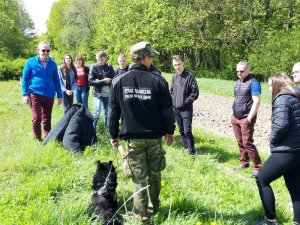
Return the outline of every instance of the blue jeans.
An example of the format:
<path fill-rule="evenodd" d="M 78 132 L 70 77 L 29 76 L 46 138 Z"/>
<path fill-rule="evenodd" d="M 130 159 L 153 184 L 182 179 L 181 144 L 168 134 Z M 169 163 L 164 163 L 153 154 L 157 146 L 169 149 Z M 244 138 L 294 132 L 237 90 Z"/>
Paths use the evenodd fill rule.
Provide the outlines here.
<path fill-rule="evenodd" d="M 107 126 L 108 108 L 108 97 L 104 97 L 100 96 L 101 97 L 94 97 L 94 116 L 93 125 L 95 130 L 96 130 L 97 124 L 100 116 L 101 110 L 101 106 L 103 103 L 104 113 L 104 124 L 106 128 Z"/>
<path fill-rule="evenodd" d="M 84 86 L 76 86 L 75 91 L 74 89 L 74 93 L 76 100 L 77 103 L 81 103 L 86 107 L 88 108 L 88 92 L 86 91 L 86 87 Z"/>

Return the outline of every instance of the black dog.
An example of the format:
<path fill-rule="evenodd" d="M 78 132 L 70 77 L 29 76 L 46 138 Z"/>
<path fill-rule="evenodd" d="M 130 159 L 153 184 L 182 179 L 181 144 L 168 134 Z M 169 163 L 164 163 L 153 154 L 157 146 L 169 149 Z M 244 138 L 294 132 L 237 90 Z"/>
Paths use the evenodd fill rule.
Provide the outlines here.
<path fill-rule="evenodd" d="M 112 218 L 117 210 L 117 196 L 116 192 L 117 182 L 117 175 L 114 167 L 111 161 L 107 162 L 103 162 L 97 161 L 97 168 L 95 173 L 93 177 L 92 186 L 93 191 L 92 198 L 92 203 L 90 209 L 90 213 L 93 213 L 95 215 L 94 219 L 103 219 L 105 225 L 121 225 L 120 219 L 116 218 Z"/>

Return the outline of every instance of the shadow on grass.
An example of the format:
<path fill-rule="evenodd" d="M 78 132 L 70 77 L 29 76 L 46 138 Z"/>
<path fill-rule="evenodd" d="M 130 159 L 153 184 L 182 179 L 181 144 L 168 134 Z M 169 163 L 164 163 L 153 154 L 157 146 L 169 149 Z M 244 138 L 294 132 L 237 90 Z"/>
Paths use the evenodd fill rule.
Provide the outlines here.
<path fill-rule="evenodd" d="M 236 152 L 234 152 L 223 147 L 220 143 L 223 140 L 217 140 L 216 142 L 215 138 L 210 138 L 210 139 L 199 137 L 199 135 L 195 136 L 194 135 L 194 139 L 196 148 L 195 147 L 196 154 L 209 154 L 213 156 L 218 162 L 223 163 L 232 160 L 239 160 L 239 153 L 237 149 Z M 180 135 L 176 135 L 175 138 L 174 148 L 183 148 Z"/>
<path fill-rule="evenodd" d="M 172 205 L 171 212 L 171 216 L 170 214 L 171 220 L 178 217 L 176 215 L 182 215 L 181 219 L 185 218 L 188 220 L 192 220 L 192 218 L 195 218 L 195 223 L 190 224 L 195 224 L 198 220 L 205 224 L 210 224 L 215 221 L 218 224 L 243 225 L 253 225 L 257 221 L 261 221 L 264 217 L 262 206 L 256 210 L 251 210 L 246 212 L 229 214 L 227 213 L 222 213 L 222 208 L 217 212 L 213 209 L 201 206 L 201 202 L 188 199 L 184 199 Z M 158 213 L 156 220 L 156 224 L 167 223 L 169 215 L 170 208 L 165 206 L 161 206 Z M 290 221 L 290 219 L 280 211 L 277 216 L 278 220 L 282 222 L 283 221 Z"/>

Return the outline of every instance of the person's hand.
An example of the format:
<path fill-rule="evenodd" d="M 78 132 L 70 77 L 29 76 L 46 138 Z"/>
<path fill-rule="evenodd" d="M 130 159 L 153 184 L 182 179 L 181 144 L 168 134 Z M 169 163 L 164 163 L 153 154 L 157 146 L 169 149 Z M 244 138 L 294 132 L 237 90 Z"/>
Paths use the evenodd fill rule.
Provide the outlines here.
<path fill-rule="evenodd" d="M 111 83 L 111 79 L 109 78 L 105 78 L 103 79 L 105 84 L 110 84 Z"/>
<path fill-rule="evenodd" d="M 66 93 L 67 95 L 71 96 L 73 93 L 73 91 L 71 90 L 67 90 Z"/>
<path fill-rule="evenodd" d="M 111 139 L 111 141 L 110 141 L 113 146 L 113 147 L 118 148 L 119 144 L 119 138 L 114 138 L 116 139 Z"/>
<path fill-rule="evenodd" d="M 249 123 L 251 123 L 251 119 L 252 120 L 248 115 L 247 119 Z"/>
<path fill-rule="evenodd" d="M 24 96 L 23 97 L 23 103 L 25 104 L 29 104 L 30 103 L 30 99 L 28 95 Z"/>
<path fill-rule="evenodd" d="M 62 104 L 62 98 L 58 98 L 58 104 L 57 102 L 58 105 Z"/>
<path fill-rule="evenodd" d="M 166 134 L 165 136 L 166 144 L 169 146 L 173 144 L 174 140 L 174 135 L 172 134 Z"/>

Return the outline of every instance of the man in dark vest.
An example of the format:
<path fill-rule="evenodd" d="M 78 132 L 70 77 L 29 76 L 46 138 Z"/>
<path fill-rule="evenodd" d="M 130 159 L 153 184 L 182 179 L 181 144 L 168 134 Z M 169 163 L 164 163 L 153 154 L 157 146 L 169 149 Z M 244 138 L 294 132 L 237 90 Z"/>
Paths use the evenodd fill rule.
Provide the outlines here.
<path fill-rule="evenodd" d="M 261 89 L 260 83 L 249 73 L 250 68 L 249 67 L 247 61 L 240 61 L 237 65 L 236 70 L 239 80 L 237 80 L 234 89 L 233 115 L 231 117 L 231 121 L 234 133 L 239 146 L 240 154 L 240 165 L 234 168 L 236 170 L 240 170 L 249 167 L 249 158 L 253 163 L 254 170 L 251 176 L 256 177 L 262 164 L 261 160 L 253 140 L 254 127 L 257 117 L 257 113 L 260 105 Z"/>

